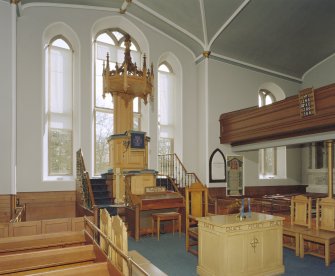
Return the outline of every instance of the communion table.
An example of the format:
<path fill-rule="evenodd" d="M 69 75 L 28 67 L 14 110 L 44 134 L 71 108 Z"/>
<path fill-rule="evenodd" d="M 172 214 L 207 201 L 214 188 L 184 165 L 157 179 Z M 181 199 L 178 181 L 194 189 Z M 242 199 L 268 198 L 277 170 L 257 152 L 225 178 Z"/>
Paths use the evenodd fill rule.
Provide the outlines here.
<path fill-rule="evenodd" d="M 229 275 L 233 276 L 242 275 L 276 275 L 284 273 L 282 238 L 282 232 L 283 218 L 265 214 L 252 212 L 250 213 L 245 213 L 246 218 L 241 220 L 237 214 L 202 217 L 198 219 L 199 240 L 197 273 L 200 275 L 209 275 L 224 276 Z"/>

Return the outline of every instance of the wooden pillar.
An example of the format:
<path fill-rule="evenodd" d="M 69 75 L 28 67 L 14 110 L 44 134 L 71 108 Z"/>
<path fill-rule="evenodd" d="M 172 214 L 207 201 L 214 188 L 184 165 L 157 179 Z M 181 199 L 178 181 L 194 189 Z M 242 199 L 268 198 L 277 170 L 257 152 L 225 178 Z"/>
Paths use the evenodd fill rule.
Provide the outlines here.
<path fill-rule="evenodd" d="M 333 140 L 329 140 L 325 143 L 327 143 L 328 157 L 328 197 L 331 198 L 333 197 Z"/>

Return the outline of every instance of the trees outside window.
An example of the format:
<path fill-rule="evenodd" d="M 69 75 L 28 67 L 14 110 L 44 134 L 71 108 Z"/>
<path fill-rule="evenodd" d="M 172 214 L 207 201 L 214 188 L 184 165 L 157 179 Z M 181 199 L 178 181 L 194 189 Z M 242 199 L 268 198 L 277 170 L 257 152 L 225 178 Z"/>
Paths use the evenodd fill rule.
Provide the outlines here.
<path fill-rule="evenodd" d="M 63 36 L 55 36 L 46 47 L 46 75 L 46 81 L 45 106 L 46 112 L 47 146 L 45 149 L 47 152 L 47 177 L 54 176 L 69 176 L 73 175 L 73 51 L 70 44 Z"/>
<path fill-rule="evenodd" d="M 102 75 L 104 62 L 108 52 L 110 59 L 110 68 L 115 68 L 116 62 L 121 65 L 124 59 L 124 44 L 125 34 L 122 30 L 116 29 L 109 29 L 98 33 L 95 39 L 95 61 L 94 66 L 95 70 L 94 107 L 94 171 L 94 175 L 99 175 L 108 171 L 109 167 L 109 147 L 107 142 L 107 138 L 114 133 L 113 128 L 113 100 L 111 94 L 106 94 L 105 100 L 103 97 L 103 80 Z M 133 103 L 134 121 L 133 125 L 135 130 L 141 130 L 141 114 L 140 101 L 136 97 Z M 141 53 L 138 44 L 132 38 L 131 53 L 132 61 L 140 67 L 141 65 Z"/>

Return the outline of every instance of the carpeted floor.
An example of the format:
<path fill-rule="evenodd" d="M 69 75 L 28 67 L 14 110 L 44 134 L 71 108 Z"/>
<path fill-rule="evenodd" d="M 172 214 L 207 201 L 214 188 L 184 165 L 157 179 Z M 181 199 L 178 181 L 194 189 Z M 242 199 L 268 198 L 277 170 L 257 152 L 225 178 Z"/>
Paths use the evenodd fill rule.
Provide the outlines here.
<path fill-rule="evenodd" d="M 161 234 L 159 242 L 156 237 L 146 236 L 142 236 L 140 240 L 136 242 L 133 238 L 129 238 L 128 244 L 129 250 L 136 250 L 149 260 L 156 266 L 170 276 L 191 276 L 196 275 L 197 257 L 185 251 L 185 236 L 182 234 L 181 238 L 176 234 Z M 301 259 L 295 256 L 294 252 L 292 250 L 284 249 L 284 257 L 285 273 L 282 275 L 297 276 L 313 276 L 318 275 L 326 276 L 335 275 L 335 261 L 327 268 L 324 263 L 323 259 L 308 255 Z"/>

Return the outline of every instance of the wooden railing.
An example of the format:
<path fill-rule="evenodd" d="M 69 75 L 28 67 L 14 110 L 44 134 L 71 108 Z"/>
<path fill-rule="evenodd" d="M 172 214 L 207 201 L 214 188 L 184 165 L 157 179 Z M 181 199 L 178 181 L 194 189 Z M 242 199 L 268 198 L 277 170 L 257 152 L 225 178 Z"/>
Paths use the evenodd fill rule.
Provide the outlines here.
<path fill-rule="evenodd" d="M 188 187 L 193 183 L 198 182 L 203 184 L 195 173 L 191 172 L 187 172 L 185 167 L 179 158 L 176 154 L 169 154 L 165 155 L 158 155 L 159 165 L 159 175 L 164 175 L 168 177 L 179 192 L 186 187 Z M 208 193 L 208 202 L 212 213 L 217 213 L 217 200 Z"/>
<path fill-rule="evenodd" d="M 10 223 L 25 221 L 26 206 L 25 204 L 22 206 L 16 206 L 15 209 L 14 217 L 10 220 Z"/>
<path fill-rule="evenodd" d="M 165 155 L 160 155 L 158 156 L 159 162 L 159 174 L 168 176 L 169 177 L 174 180 L 175 183 L 178 188 L 184 188 L 190 186 L 192 183 L 197 182 L 201 182 L 195 173 L 189 173 L 184 166 L 177 155 L 175 154 L 169 154 Z"/>
<path fill-rule="evenodd" d="M 89 174 L 86 170 L 82 151 L 79 149 L 76 154 L 76 188 L 77 198 L 78 204 L 83 206 L 88 209 L 92 209 L 94 205 L 94 199 L 91 185 L 90 181 Z"/>
<path fill-rule="evenodd" d="M 116 246 L 110 238 L 105 234 L 93 223 L 88 219 L 84 216 L 85 229 L 85 233 L 91 238 L 94 243 L 100 247 L 112 262 L 116 260 L 114 254 L 109 254 L 108 248 L 112 248 L 115 253 L 126 262 L 128 270 L 127 272 L 123 271 L 124 276 L 125 275 L 132 275 L 133 267 L 137 267 L 136 268 L 141 274 L 149 276 L 149 274 L 139 265 L 129 256 L 123 252 L 120 248 Z M 101 241 L 103 240 L 103 243 L 108 244 L 108 246 L 102 247 L 98 245 L 102 243 Z M 89 227 L 90 231 L 86 231 L 86 227 Z M 112 258 L 115 260 L 111 260 Z"/>

